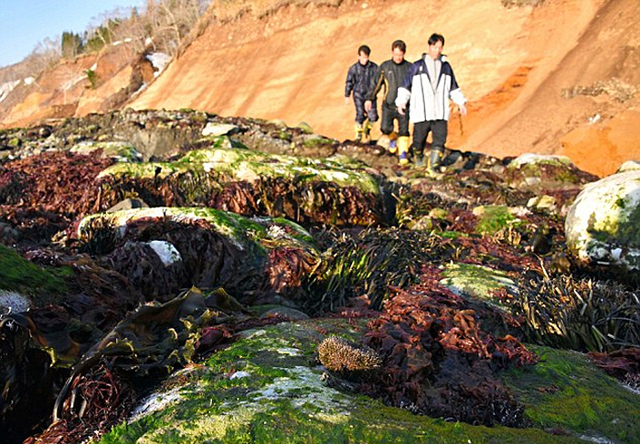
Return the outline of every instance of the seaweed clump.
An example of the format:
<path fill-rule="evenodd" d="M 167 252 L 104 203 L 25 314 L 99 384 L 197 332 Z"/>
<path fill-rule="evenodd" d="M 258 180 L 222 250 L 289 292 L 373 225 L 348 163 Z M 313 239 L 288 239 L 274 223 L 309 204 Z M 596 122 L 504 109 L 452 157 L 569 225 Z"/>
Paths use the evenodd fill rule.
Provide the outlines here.
<path fill-rule="evenodd" d="M 88 155 L 76 154 L 65 152 L 48 152 L 9 162 L 0 167 L 0 221 L 7 221 L 17 228 L 23 239 L 38 243 L 67 228 L 74 218 L 91 212 L 95 201 L 94 197 L 98 190 L 95 186 L 95 180 L 99 173 L 114 162 L 110 159 L 101 157 L 101 149 Z"/>
<path fill-rule="evenodd" d="M 558 348 L 572 349 L 587 352 L 611 352 L 624 347 L 640 347 L 640 300 L 638 293 L 625 288 L 622 284 L 612 281 L 595 281 L 589 278 L 575 278 L 564 274 L 543 279 L 530 279 L 521 281 L 519 295 L 507 301 L 512 305 L 513 314 L 522 320 L 523 327 L 527 341 Z"/>
<path fill-rule="evenodd" d="M 370 330 L 365 336 L 365 343 L 378 352 L 383 360 L 380 382 L 375 386 L 362 384 L 361 390 L 371 395 L 381 397 L 387 404 L 407 408 L 416 413 L 490 426 L 496 424 L 513 427 L 527 427 L 529 424 L 523 413 L 525 408 L 516 402 L 510 393 L 496 377 L 495 373 L 511 365 L 524 366 L 536 363 L 538 358 L 511 335 L 497 338 L 482 330 L 475 310 L 464 300 L 438 284 L 440 278 L 438 270 L 426 269 L 421 283 L 405 291 L 400 290 L 386 302 L 381 315 L 367 324 Z"/>

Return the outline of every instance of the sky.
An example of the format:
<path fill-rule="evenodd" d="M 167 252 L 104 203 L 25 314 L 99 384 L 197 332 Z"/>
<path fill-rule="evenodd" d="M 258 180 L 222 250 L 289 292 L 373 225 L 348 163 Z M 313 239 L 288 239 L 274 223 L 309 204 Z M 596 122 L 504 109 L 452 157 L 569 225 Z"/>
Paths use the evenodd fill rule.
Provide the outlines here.
<path fill-rule="evenodd" d="M 0 0 L 0 67 L 8 66 L 21 61 L 34 50 L 36 46 L 47 38 L 54 40 L 65 31 L 81 34 L 91 25 L 96 25 L 100 24 L 105 13 L 114 11 L 115 9 L 135 6 L 141 9 L 146 4 L 146 0 Z"/>

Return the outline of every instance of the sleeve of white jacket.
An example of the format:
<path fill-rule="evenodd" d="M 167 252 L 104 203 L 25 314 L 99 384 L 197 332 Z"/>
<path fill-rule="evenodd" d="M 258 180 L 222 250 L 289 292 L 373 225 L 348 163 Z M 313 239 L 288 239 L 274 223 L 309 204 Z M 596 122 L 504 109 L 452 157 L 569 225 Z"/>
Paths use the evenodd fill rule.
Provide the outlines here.
<path fill-rule="evenodd" d="M 406 105 L 409 101 L 411 96 L 411 92 L 408 89 L 401 87 L 399 88 L 398 89 L 397 96 L 395 102 L 396 106 L 401 107 L 406 106 Z"/>
<path fill-rule="evenodd" d="M 467 100 L 463 94 L 460 88 L 456 88 L 450 92 L 450 97 L 453 102 L 457 105 L 460 106 L 466 104 Z"/>

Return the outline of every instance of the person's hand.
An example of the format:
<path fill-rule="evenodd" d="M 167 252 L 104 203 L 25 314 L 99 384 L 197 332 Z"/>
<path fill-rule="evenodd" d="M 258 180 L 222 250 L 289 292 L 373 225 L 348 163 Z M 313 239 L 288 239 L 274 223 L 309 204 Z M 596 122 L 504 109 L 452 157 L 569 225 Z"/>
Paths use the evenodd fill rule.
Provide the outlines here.
<path fill-rule="evenodd" d="M 465 104 L 463 104 L 458 106 L 460 114 L 463 116 L 466 116 L 467 114 L 467 109 Z"/>
<path fill-rule="evenodd" d="M 397 107 L 398 111 L 401 115 L 405 115 L 406 105 L 398 105 Z"/>
<path fill-rule="evenodd" d="M 364 107 L 367 112 L 369 112 L 371 110 L 372 106 L 372 101 L 368 100 L 366 102 L 365 100 Z"/>
<path fill-rule="evenodd" d="M 350 102 L 350 98 L 349 97 L 345 97 L 345 104 L 348 105 L 349 105 Z"/>

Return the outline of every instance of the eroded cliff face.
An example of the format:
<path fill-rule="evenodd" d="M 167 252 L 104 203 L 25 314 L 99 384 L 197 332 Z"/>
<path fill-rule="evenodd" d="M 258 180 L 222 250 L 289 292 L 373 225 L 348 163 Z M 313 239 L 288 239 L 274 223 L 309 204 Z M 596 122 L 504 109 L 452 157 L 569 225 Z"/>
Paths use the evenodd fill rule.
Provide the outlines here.
<path fill-rule="evenodd" d="M 640 114 L 636 90 L 640 84 L 640 31 L 636 21 L 640 14 L 640 4 L 634 0 L 547 0 L 543 1 L 451 0 L 428 8 L 423 1 L 336 1 L 300 3 L 293 0 L 274 10 L 270 2 L 249 3 L 235 2 L 237 9 L 214 3 L 179 54 L 159 77 L 145 76 L 145 89 L 134 96 L 136 77 L 133 56 L 117 70 L 104 68 L 105 76 L 100 88 L 63 88 L 63 75 L 49 75 L 50 79 L 60 78 L 58 87 L 36 88 L 19 103 L 0 103 L 2 126 L 24 125 L 48 117 L 61 117 L 130 106 L 135 109 L 170 109 L 191 108 L 229 116 L 244 116 L 283 120 L 291 126 L 305 121 L 318 133 L 341 140 L 352 137 L 354 106 L 344 104 L 344 82 L 349 65 L 355 62 L 357 46 L 366 42 L 372 49 L 372 60 L 379 63 L 390 57 L 390 43 L 400 37 L 408 44 L 407 59 L 413 61 L 420 57 L 432 31 L 446 36 L 445 52 L 469 101 L 470 116 L 461 119 L 455 114 L 450 123 L 448 146 L 455 149 L 481 152 L 497 156 L 514 156 L 527 152 L 567 154 L 583 169 L 602 176 L 612 173 L 624 160 L 639 158 Z M 127 103 L 122 97 L 128 93 L 131 98 Z"/>

